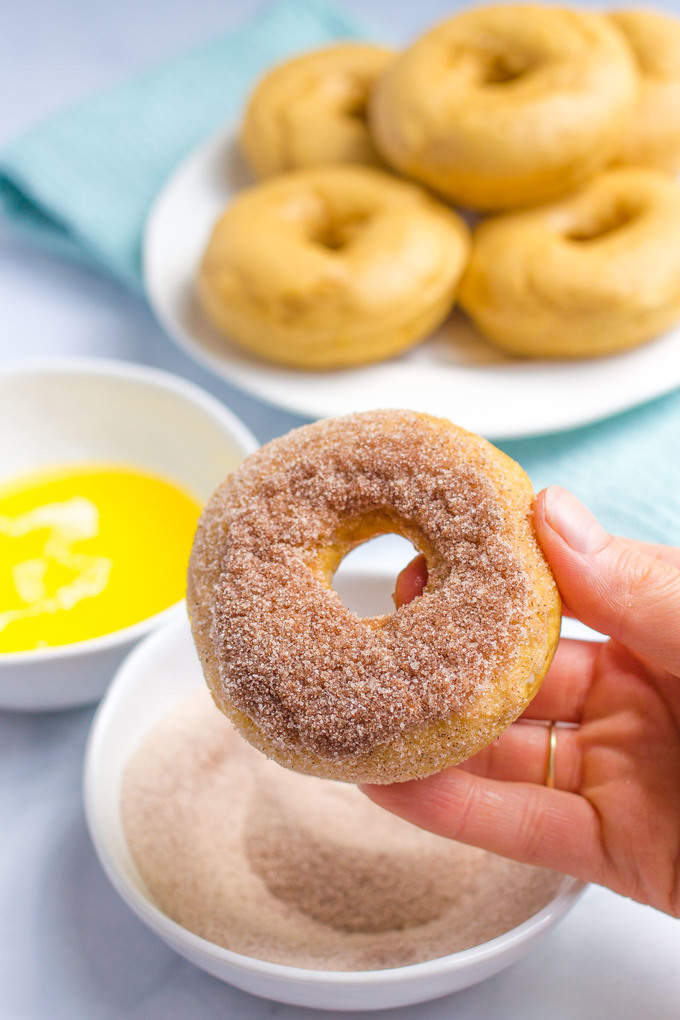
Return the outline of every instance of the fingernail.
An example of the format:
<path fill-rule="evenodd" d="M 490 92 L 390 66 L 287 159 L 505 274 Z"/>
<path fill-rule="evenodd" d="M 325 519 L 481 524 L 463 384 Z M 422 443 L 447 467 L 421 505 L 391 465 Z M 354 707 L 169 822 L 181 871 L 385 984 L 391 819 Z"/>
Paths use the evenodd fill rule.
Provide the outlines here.
<path fill-rule="evenodd" d="M 608 538 L 607 533 L 587 507 L 568 491 L 558 486 L 551 486 L 546 489 L 544 500 L 545 516 L 548 523 L 574 551 L 583 554 L 593 553 L 602 548 Z"/>

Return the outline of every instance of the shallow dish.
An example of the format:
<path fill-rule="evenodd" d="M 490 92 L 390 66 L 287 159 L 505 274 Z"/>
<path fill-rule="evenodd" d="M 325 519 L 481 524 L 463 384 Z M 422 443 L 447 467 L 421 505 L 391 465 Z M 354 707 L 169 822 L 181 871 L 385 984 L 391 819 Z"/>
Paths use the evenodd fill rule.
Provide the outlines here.
<path fill-rule="evenodd" d="M 401 356 L 378 364 L 338 371 L 308 372 L 276 366 L 254 358 L 228 341 L 206 320 L 194 297 L 194 276 L 215 220 L 234 193 L 253 181 L 238 156 L 233 128 L 227 128 L 205 142 L 175 170 L 156 200 L 147 219 L 144 242 L 144 272 L 147 295 L 163 327 L 179 346 L 219 375 L 270 402 L 309 417 L 323 417 L 382 407 L 403 407 L 454 418 L 459 425 L 490 438 L 513 438 L 565 429 L 595 421 L 668 392 L 680 384 L 680 327 L 635 350 L 600 358 L 577 361 L 526 361 L 509 358 L 486 342 L 462 316 L 455 313 L 433 337 Z"/>
<path fill-rule="evenodd" d="M 435 960 L 394 969 L 356 972 L 310 970 L 266 962 L 228 951 L 189 932 L 162 913 L 150 899 L 129 852 L 123 828 L 120 807 L 121 779 L 126 763 L 147 732 L 171 708 L 204 683 L 185 616 L 179 609 L 172 622 L 133 651 L 120 669 L 96 715 L 86 751 L 84 775 L 84 799 L 88 827 L 103 868 L 117 891 L 141 920 L 182 956 L 220 979 L 256 995 L 299 1006 L 349 1010 L 381 1009 L 429 1000 L 476 983 L 506 967 L 527 952 L 534 941 L 556 924 L 572 908 L 584 885 L 566 876 L 553 900 L 523 924 L 482 945 Z M 388 576 L 370 575 L 365 570 L 346 570 L 336 587 L 347 603 L 361 613 L 373 614 L 389 583 Z"/>
<path fill-rule="evenodd" d="M 205 500 L 217 485 L 257 444 L 253 436 L 230 411 L 201 389 L 167 373 L 128 363 L 89 359 L 40 360 L 7 368 L 0 372 L 0 475 L 3 479 L 45 467 L 78 462 L 119 462 L 157 473 L 175 482 Z M 32 651 L 0 654 L 0 708 L 32 710 L 65 708 L 94 701 L 102 694 L 113 672 L 138 639 L 167 620 L 172 610 L 165 610 L 135 624 L 94 639 Z"/>

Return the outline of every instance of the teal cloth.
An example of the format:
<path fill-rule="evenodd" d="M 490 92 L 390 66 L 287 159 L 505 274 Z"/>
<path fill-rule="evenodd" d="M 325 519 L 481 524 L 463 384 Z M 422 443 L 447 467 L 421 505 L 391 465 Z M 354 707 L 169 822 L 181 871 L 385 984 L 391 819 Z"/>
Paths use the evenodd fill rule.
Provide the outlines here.
<path fill-rule="evenodd" d="M 0 206 L 15 224 L 50 250 L 97 264 L 128 285 L 141 290 L 141 230 L 150 205 L 173 167 L 209 134 L 239 114 L 253 80 L 271 64 L 297 52 L 363 34 L 354 21 L 323 0 L 279 0 L 263 9 L 239 28 L 154 69 L 128 83 L 69 108 L 33 128 L 0 153 Z"/>
<path fill-rule="evenodd" d="M 611 532 L 647 541 L 680 546 L 680 390 L 672 394 L 594 425 L 562 433 L 498 443 L 511 457 L 521 463 L 530 476 L 536 490 L 550 484 L 559 484 L 572 491 L 588 504 Z"/>
<path fill-rule="evenodd" d="M 341 38 L 362 37 L 362 30 L 339 10 L 322 0 L 278 0 L 234 32 L 176 59 L 123 86 L 64 111 L 19 138 L 0 155 L 0 203 L 12 222 L 53 250 L 97 264 L 128 285 L 141 290 L 140 239 L 145 216 L 154 197 L 176 163 L 207 135 L 237 114 L 253 80 L 265 67 L 289 54 Z M 612 531 L 650 540 L 680 545 L 680 392 L 598 424 L 569 432 L 499 444 L 526 468 L 537 488 L 553 482 L 564 485 L 586 500 Z M 384 395 L 376 392 L 376 406 L 384 403 Z M 455 419 L 455 396 L 453 392 L 451 414 Z"/>

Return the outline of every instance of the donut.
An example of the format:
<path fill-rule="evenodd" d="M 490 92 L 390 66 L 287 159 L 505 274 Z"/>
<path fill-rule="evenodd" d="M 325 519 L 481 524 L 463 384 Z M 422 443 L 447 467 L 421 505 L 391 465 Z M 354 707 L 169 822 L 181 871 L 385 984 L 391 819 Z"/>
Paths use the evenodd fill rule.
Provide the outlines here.
<path fill-rule="evenodd" d="M 617 11 L 610 15 L 612 22 L 625 38 L 632 50 L 640 77 L 639 97 L 618 153 L 618 161 L 622 163 L 650 166 L 673 173 L 680 171 L 680 19 L 648 9 Z"/>
<path fill-rule="evenodd" d="M 487 219 L 475 232 L 470 260 L 460 287 L 459 301 L 464 309 L 490 341 L 515 354 L 536 357 L 591 357 L 633 347 L 665 331 L 680 315 L 680 185 L 666 175 L 654 170 L 623 167 L 604 171 L 577 193 L 555 204 Z"/>
<path fill-rule="evenodd" d="M 428 775 L 476 753 L 516 719 L 536 692 L 552 658 L 560 630 L 560 599 L 532 530 L 532 486 L 519 465 L 489 443 L 443 419 L 409 411 L 387 410 L 361 413 L 304 426 L 262 447 L 215 491 L 200 520 L 190 560 L 187 601 L 195 642 L 212 698 L 249 742 L 280 764 L 300 772 L 347 781 L 389 783 Z M 360 618 L 346 607 L 330 585 L 334 571 L 350 548 L 386 531 L 406 536 L 427 559 L 428 579 L 423 594 L 386 616 Z"/>
<path fill-rule="evenodd" d="M 414 345 L 443 320 L 450 310 L 469 249 L 468 230 L 459 216 L 416 186 L 371 168 L 339 165 L 297 171 L 272 179 L 241 192 L 218 221 L 204 255 L 198 275 L 198 297 L 208 317 L 226 336 L 252 353 L 272 361 L 303 368 L 319 369 L 359 364 L 387 357 Z"/>
<path fill-rule="evenodd" d="M 370 91 L 377 78 L 394 58 L 393 52 L 383 47 L 356 42 L 340 44 L 312 52 L 283 63 L 267 73 L 257 85 L 247 105 L 240 133 L 241 149 L 252 171 L 261 178 L 295 169 L 331 163 L 355 163 L 377 165 L 381 162 L 371 138 L 366 121 L 366 107 Z"/>
<path fill-rule="evenodd" d="M 528 4 L 474 8 L 454 16 L 425 34 L 391 64 L 375 85 L 369 104 L 370 126 L 378 149 L 388 163 L 459 204 L 477 209 L 501 209 L 533 205 L 559 197 L 608 164 L 619 146 L 637 94 L 637 76 L 631 53 L 620 33 L 604 15 Z"/>

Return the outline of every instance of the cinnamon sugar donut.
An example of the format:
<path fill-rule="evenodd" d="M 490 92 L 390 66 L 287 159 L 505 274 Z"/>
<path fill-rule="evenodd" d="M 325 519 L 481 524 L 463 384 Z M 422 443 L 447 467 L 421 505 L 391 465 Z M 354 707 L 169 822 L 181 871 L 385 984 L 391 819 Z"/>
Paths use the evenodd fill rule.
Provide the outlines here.
<path fill-rule="evenodd" d="M 490 444 L 442 419 L 407 411 L 377 411 L 322 421 L 296 430 L 259 449 L 211 497 L 199 523 L 189 569 L 188 605 L 197 648 L 214 701 L 247 739 L 269 757 L 300 772 L 349 781 L 394 782 L 428 775 L 475 753 L 518 717 L 537 689 L 549 665 L 559 635 L 560 603 L 554 581 L 535 539 L 531 522 L 532 488 L 522 468 Z M 351 547 L 385 531 L 405 535 L 428 560 L 428 580 L 423 595 L 389 615 L 363 620 L 347 609 L 330 585 L 335 569 Z"/>
<path fill-rule="evenodd" d="M 375 45 L 354 42 L 339 44 L 314 51 L 285 62 L 267 73 L 258 83 L 248 102 L 240 134 L 241 148 L 253 172 L 261 178 L 299 168 L 334 163 L 355 163 L 377 165 L 382 163 L 371 138 L 366 121 L 366 108 L 370 91 L 377 78 L 394 58 L 393 51 Z"/>
<path fill-rule="evenodd" d="M 390 165 L 426 184 L 457 203 L 479 209 L 500 209 L 539 204 L 568 192 L 611 161 L 622 140 L 637 95 L 638 81 L 631 51 L 611 22 L 603 14 L 528 4 L 480 6 L 455 15 L 423 35 L 388 67 L 371 93 L 368 118 L 378 150 Z"/>
<path fill-rule="evenodd" d="M 631 47 L 640 77 L 640 90 L 636 105 L 625 133 L 617 160 L 628 164 L 650 166 L 673 173 L 680 171 L 680 19 L 661 12 L 643 9 L 616 11 L 609 17 Z"/>

